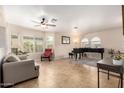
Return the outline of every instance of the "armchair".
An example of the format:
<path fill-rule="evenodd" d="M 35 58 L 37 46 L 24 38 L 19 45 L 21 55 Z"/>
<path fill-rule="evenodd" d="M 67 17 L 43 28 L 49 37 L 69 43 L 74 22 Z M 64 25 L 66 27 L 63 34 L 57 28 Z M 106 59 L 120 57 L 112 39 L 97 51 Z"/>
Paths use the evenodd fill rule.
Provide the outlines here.
<path fill-rule="evenodd" d="M 45 51 L 41 56 L 41 62 L 43 58 L 47 58 L 50 62 L 51 61 L 52 53 L 52 49 L 45 49 Z"/>

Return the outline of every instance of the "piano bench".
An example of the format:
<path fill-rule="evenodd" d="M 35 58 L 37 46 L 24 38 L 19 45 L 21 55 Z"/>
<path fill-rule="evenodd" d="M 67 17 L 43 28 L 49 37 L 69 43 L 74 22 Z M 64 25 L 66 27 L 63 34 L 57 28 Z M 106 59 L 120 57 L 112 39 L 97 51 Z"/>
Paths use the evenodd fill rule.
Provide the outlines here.
<path fill-rule="evenodd" d="M 75 55 L 71 52 L 69 52 L 69 58 L 73 58 L 73 55 Z"/>

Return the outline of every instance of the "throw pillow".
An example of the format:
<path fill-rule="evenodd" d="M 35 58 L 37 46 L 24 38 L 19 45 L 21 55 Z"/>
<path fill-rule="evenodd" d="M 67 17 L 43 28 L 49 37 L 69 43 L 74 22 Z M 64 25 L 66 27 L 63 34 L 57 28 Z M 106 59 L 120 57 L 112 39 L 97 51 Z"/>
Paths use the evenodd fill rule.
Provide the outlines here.
<path fill-rule="evenodd" d="M 17 56 L 13 54 L 10 54 L 6 56 L 4 60 L 4 62 L 12 62 L 21 61 Z"/>

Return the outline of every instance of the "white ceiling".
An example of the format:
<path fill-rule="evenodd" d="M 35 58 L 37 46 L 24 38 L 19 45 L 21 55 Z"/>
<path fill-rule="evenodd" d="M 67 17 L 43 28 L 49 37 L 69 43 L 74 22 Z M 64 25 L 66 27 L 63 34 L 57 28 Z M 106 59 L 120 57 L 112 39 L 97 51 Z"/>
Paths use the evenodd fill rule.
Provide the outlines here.
<path fill-rule="evenodd" d="M 19 25 L 35 29 L 40 30 L 43 28 L 34 26 L 36 24 L 31 21 L 39 19 L 37 18 L 44 15 L 48 16 L 49 19 L 56 18 L 57 18 L 56 27 L 48 27 L 48 29 L 46 30 L 53 31 L 73 31 L 75 26 L 79 28 L 77 29 L 80 31 L 96 31 L 100 30 L 105 29 L 116 27 L 121 27 L 122 25 L 122 21 L 121 14 L 122 16 L 121 10 L 121 6 L 117 5 L 88 5 L 90 6 L 84 5 L 46 5 L 40 5 L 42 6 L 37 5 L 31 6 L 33 5 L 22 6 L 18 5 L 14 6 L 13 5 L 9 6 L 2 6 L 4 7 L 5 17 L 7 22 L 10 23 Z"/>

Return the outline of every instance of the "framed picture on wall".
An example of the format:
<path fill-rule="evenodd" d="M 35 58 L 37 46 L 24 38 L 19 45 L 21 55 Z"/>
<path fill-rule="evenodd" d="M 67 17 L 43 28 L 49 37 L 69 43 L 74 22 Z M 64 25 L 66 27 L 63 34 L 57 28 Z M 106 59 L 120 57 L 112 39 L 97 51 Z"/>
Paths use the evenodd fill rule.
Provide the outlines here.
<path fill-rule="evenodd" d="M 66 36 L 62 36 L 61 38 L 62 44 L 70 44 L 70 37 Z"/>

